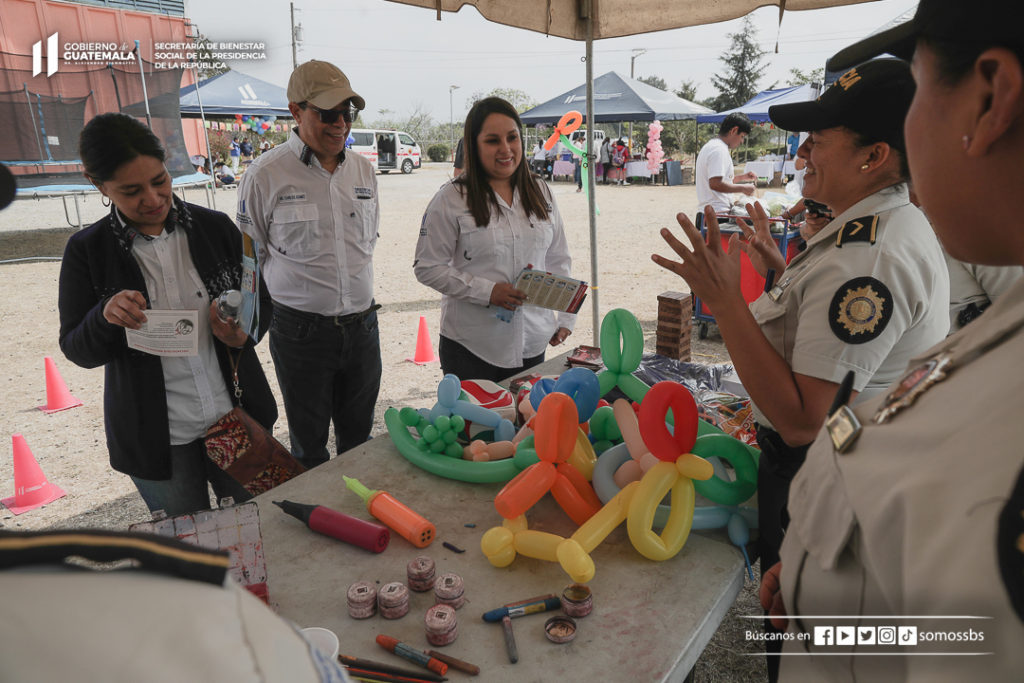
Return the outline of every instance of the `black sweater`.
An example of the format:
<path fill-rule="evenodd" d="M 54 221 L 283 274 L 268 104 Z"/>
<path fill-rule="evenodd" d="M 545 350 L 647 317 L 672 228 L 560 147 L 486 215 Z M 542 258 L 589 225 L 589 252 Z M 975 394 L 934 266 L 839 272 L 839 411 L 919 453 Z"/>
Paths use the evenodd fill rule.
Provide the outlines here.
<path fill-rule="evenodd" d="M 85 368 L 105 366 L 104 421 L 111 466 L 118 471 L 146 479 L 163 480 L 171 477 L 169 424 L 161 358 L 128 348 L 124 328 L 105 321 L 102 308 L 113 295 L 124 289 L 140 291 L 150 302 L 142 272 L 131 252 L 131 239 L 112 211 L 110 215 L 72 236 L 66 246 L 59 279 L 60 347 L 68 359 Z M 241 234 L 227 215 L 174 199 L 178 229 L 186 230 L 191 258 L 212 300 L 224 290 L 240 287 L 242 243 Z M 277 419 L 277 406 L 250 338 L 241 353 L 238 368 L 242 407 L 269 430 Z M 228 347 L 214 336 L 218 362 L 230 393 L 232 385 Z M 272 312 L 272 302 L 261 280 L 260 303 L 260 337 L 267 330 Z"/>

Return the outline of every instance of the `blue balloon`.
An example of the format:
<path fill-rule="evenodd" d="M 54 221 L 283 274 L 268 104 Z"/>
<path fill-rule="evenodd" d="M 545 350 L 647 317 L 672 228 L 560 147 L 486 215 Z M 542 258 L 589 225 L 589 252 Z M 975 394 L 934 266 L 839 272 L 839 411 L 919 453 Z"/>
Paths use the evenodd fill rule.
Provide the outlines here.
<path fill-rule="evenodd" d="M 531 405 L 535 410 L 539 410 L 540 404 L 543 399 L 549 393 L 554 390 L 555 384 L 555 380 L 550 378 L 542 378 L 533 384 L 529 395 Z"/>
<path fill-rule="evenodd" d="M 571 397 L 576 405 L 578 416 L 581 423 L 590 419 L 597 407 L 600 396 L 600 384 L 595 373 L 587 368 L 573 368 L 561 374 L 554 385 L 554 391 L 567 394 Z"/>

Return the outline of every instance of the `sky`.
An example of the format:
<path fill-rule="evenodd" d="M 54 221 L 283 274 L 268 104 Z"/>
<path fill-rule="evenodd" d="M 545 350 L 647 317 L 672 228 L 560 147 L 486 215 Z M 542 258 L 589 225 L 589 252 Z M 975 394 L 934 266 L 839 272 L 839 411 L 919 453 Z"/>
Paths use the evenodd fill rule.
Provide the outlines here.
<path fill-rule="evenodd" d="M 437 122 L 463 119 L 473 95 L 504 87 L 525 92 L 539 104 L 585 82 L 585 44 L 488 22 L 469 6 L 456 13 L 443 13 L 439 23 L 434 11 L 381 0 L 294 0 L 296 23 L 303 27 L 298 62 L 319 58 L 334 63 L 348 75 L 354 89 L 367 101 L 366 121 L 382 118 L 401 119 L 418 109 L 430 113 Z M 786 86 L 792 67 L 806 72 L 823 66 L 826 58 L 916 6 L 918 0 L 880 0 L 846 7 L 798 12 L 787 11 L 779 27 L 777 6 L 763 7 L 751 13 L 761 48 L 772 51 L 765 58 L 768 67 L 759 87 Z M 632 58 L 635 77 L 659 76 L 674 90 L 685 80 L 696 83 L 698 100 L 716 95 L 711 77 L 725 68 L 719 58 L 731 44 L 728 35 L 740 29 L 741 19 L 723 23 L 594 41 L 594 77 L 613 70 L 628 77 Z M 292 68 L 289 3 L 281 0 L 186 0 L 186 16 L 212 41 L 253 41 L 266 43 L 266 60 L 228 63 L 238 71 L 285 87 Z"/>

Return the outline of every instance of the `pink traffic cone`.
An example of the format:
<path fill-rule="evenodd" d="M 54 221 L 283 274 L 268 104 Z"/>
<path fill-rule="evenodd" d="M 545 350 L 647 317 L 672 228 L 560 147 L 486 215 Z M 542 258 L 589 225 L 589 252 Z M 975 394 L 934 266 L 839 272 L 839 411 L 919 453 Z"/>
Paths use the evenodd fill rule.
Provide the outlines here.
<path fill-rule="evenodd" d="M 47 404 L 38 408 L 48 414 L 83 405 L 82 401 L 73 396 L 64 382 L 51 357 L 45 357 L 44 361 L 47 399 Z"/>
<path fill-rule="evenodd" d="M 11 512 L 17 515 L 47 504 L 66 495 L 64 491 L 47 480 L 21 433 L 12 435 L 15 496 L 0 500 Z"/>
<path fill-rule="evenodd" d="M 428 330 L 427 323 L 425 316 L 420 316 L 416 345 L 415 357 L 405 359 L 420 365 L 436 362 L 439 360 L 434 351 Z"/>

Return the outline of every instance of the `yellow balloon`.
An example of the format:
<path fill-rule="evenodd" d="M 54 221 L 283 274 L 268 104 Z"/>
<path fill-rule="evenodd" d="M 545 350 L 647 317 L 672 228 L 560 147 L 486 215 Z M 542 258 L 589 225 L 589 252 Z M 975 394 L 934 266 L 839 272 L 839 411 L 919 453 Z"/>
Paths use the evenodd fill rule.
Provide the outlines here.
<path fill-rule="evenodd" d="M 526 556 L 553 562 L 557 561 L 557 547 L 564 539 L 560 536 L 550 533 L 532 530 L 518 531 L 514 536 L 515 550 Z"/>
<path fill-rule="evenodd" d="M 579 543 L 571 538 L 562 541 L 558 546 L 556 552 L 558 561 L 563 569 L 575 583 L 587 583 L 594 577 L 595 567 L 592 559 Z"/>
<path fill-rule="evenodd" d="M 514 545 L 514 536 L 513 532 L 503 527 L 492 527 L 481 537 L 481 550 L 494 567 L 505 567 L 511 564 L 517 555 Z"/>
<path fill-rule="evenodd" d="M 627 519 L 627 529 L 629 537 L 636 550 L 649 559 L 663 561 L 675 556 L 682 548 L 686 541 L 693 521 L 695 494 L 692 480 L 679 475 L 674 462 L 660 462 L 649 470 L 641 480 L 630 504 Z M 669 518 L 660 535 L 656 534 L 652 529 L 654 517 L 658 504 L 671 489 L 672 494 Z"/>
<path fill-rule="evenodd" d="M 702 480 L 708 480 L 713 476 L 714 470 L 713 466 L 710 462 L 699 456 L 691 453 L 684 453 L 677 459 L 675 464 L 678 471 L 682 476 L 692 479 Z"/>
<path fill-rule="evenodd" d="M 512 518 L 508 518 L 503 520 L 502 526 L 514 533 L 527 530 L 528 528 L 528 523 L 525 514 Z"/>
<path fill-rule="evenodd" d="M 630 504 L 640 483 L 639 481 L 630 483 L 623 488 L 596 513 L 581 526 L 577 530 L 570 538 L 578 542 L 581 547 L 588 553 L 593 551 L 614 529 L 626 519 Z"/>
<path fill-rule="evenodd" d="M 592 445 L 586 434 L 581 429 L 578 430 L 576 443 L 573 452 L 566 461 L 578 470 L 588 481 L 592 480 L 593 471 L 596 463 L 597 457 Z"/>

